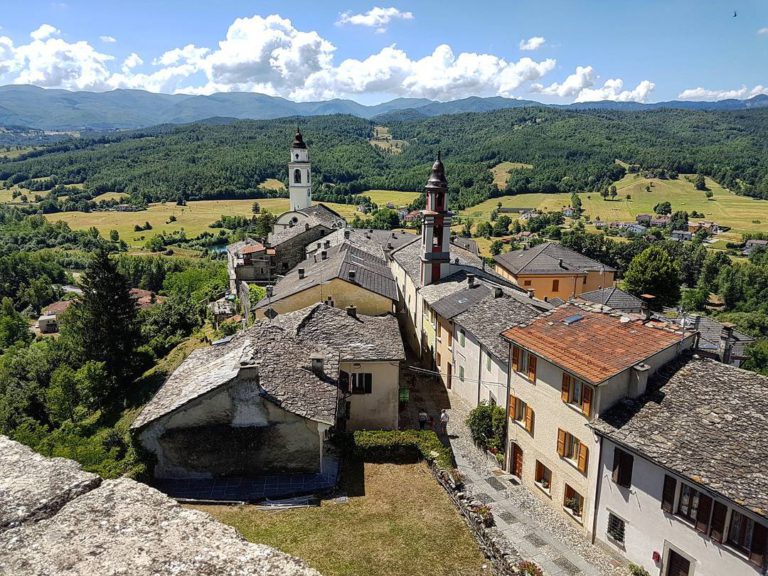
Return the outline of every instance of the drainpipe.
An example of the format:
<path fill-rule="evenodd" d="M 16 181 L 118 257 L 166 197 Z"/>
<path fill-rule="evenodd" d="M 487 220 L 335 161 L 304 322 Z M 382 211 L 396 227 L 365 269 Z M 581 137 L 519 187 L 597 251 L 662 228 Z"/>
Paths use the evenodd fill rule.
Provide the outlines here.
<path fill-rule="evenodd" d="M 598 470 L 596 489 L 594 500 L 593 521 L 591 542 L 594 546 L 596 539 L 596 532 L 598 512 L 599 498 L 601 490 L 602 480 L 603 442 L 603 436 L 599 435 L 599 447 Z"/>
<path fill-rule="evenodd" d="M 478 341 L 478 346 L 480 353 L 479 352 L 478 367 L 477 392 L 477 404 L 479 407 L 480 401 L 480 397 L 482 374 L 482 345 L 481 347 Z"/>
<path fill-rule="evenodd" d="M 512 344 L 510 342 L 507 350 L 509 350 L 507 363 L 507 372 L 505 396 L 505 414 L 504 437 L 505 445 L 504 445 L 506 457 L 507 471 L 511 468 L 511 464 L 510 460 L 511 456 L 509 448 L 510 441 L 509 434 L 509 411 L 510 407 L 509 403 L 511 391 L 511 372 L 512 374 L 511 364 Z"/>

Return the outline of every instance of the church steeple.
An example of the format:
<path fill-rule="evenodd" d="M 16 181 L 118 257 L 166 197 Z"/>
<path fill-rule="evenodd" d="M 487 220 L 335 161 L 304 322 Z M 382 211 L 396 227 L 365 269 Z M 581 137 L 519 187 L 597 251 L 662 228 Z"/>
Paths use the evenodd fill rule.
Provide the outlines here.
<path fill-rule="evenodd" d="M 311 206 L 311 167 L 308 150 L 298 126 L 291 147 L 291 156 L 288 168 L 289 185 L 290 207 L 291 211 L 301 210 Z"/>
<path fill-rule="evenodd" d="M 433 165 L 429 179 L 425 187 L 426 203 L 426 209 L 422 211 L 422 241 L 421 274 L 422 285 L 432 284 L 449 275 L 450 259 L 450 238 L 451 214 L 448 210 L 448 186 L 440 152 Z"/>

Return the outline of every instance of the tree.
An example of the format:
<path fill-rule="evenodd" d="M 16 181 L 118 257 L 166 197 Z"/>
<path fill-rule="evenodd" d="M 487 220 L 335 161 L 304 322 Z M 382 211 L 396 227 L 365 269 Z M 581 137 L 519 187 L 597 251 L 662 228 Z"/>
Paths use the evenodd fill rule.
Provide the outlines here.
<path fill-rule="evenodd" d="M 487 238 L 490 237 L 493 231 L 493 227 L 490 223 L 486 221 L 481 223 L 476 226 L 476 237 L 483 237 Z"/>
<path fill-rule="evenodd" d="M 501 240 L 496 240 L 491 243 L 490 249 L 491 255 L 495 256 L 501 253 L 503 248 L 503 244 Z"/>
<path fill-rule="evenodd" d="M 30 342 L 32 339 L 32 334 L 29 329 L 29 325 L 22 315 L 14 309 L 13 302 L 9 297 L 5 297 L 0 304 L 0 355 L 7 348 L 18 342 Z"/>
<path fill-rule="evenodd" d="M 114 242 L 118 242 L 120 238 L 119 239 L 119 234 L 117 230 L 110 230 L 109 235 L 111 241 Z"/>
<path fill-rule="evenodd" d="M 609 192 L 608 188 L 602 188 L 600 191 L 601 198 L 602 197 L 606 201 L 609 195 Z"/>
<path fill-rule="evenodd" d="M 694 188 L 697 190 L 705 191 L 707 190 L 706 181 L 704 175 L 700 174 L 698 174 L 694 182 Z"/>
<path fill-rule="evenodd" d="M 615 185 L 612 185 L 610 188 L 610 196 L 612 200 L 616 198 L 617 194 L 617 189 Z"/>
<path fill-rule="evenodd" d="M 627 194 L 626 196 L 626 200 L 631 202 L 632 198 L 631 194 Z"/>
<path fill-rule="evenodd" d="M 660 215 L 668 215 L 672 213 L 672 207 L 670 201 L 666 201 L 658 203 L 654 206 L 654 213 Z"/>
<path fill-rule="evenodd" d="M 116 264 L 102 247 L 96 252 L 81 278 L 82 294 L 78 296 L 65 314 L 65 319 L 62 325 L 62 339 L 72 358 L 71 364 L 78 365 L 91 361 L 104 363 L 107 378 L 100 384 L 104 389 L 93 392 L 95 396 L 103 398 L 110 406 L 116 406 L 125 395 L 124 388 L 135 374 L 139 364 L 137 352 L 140 342 L 140 329 L 136 304 L 130 293 L 130 287 L 126 278 L 118 272 Z"/>
<path fill-rule="evenodd" d="M 654 306 L 658 307 L 676 305 L 680 297 L 680 267 L 669 255 L 666 251 L 657 246 L 650 246 L 630 261 L 625 277 L 625 286 L 628 291 L 636 295 L 645 294 L 655 295 Z"/>
<path fill-rule="evenodd" d="M 705 197 L 709 200 L 713 198 L 714 197 L 714 193 L 710 190 L 706 190 L 705 193 Z"/>
<path fill-rule="evenodd" d="M 258 201 L 257 201 L 253 203 L 252 208 L 252 213 L 255 214 L 259 214 L 261 210 L 260 205 Z"/>
<path fill-rule="evenodd" d="M 684 211 L 677 211 L 671 214 L 669 226 L 670 230 L 687 230 L 689 218 L 688 212 Z"/>
<path fill-rule="evenodd" d="M 575 192 L 571 194 L 571 206 L 573 209 L 575 214 L 573 215 L 577 218 L 580 217 L 582 210 L 582 203 L 581 198 Z"/>

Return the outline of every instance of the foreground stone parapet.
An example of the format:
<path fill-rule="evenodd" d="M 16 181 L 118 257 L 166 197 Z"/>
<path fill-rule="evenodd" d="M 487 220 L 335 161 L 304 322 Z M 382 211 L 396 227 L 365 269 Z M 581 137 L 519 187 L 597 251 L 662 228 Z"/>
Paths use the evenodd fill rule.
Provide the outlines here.
<path fill-rule="evenodd" d="M 320 576 L 300 560 L 263 545 L 249 543 L 232 528 L 221 524 L 205 513 L 183 508 L 174 501 L 153 488 L 126 478 L 100 482 L 100 477 L 81 472 L 75 463 L 60 459 L 49 460 L 16 443 L 0 437 L 0 504 L 4 519 L 8 509 L 39 511 L 42 504 L 58 499 L 56 511 L 46 514 L 15 514 L 12 528 L 9 522 L 0 532 L 0 575 L 29 576 L 78 576 L 89 574 L 104 576 L 149 576 L 170 574 L 181 576 Z M 16 471 L 9 475 L 10 454 L 14 454 Z M 77 492 L 68 487 L 84 486 L 83 482 L 91 482 L 90 489 L 84 488 Z"/>
<path fill-rule="evenodd" d="M 47 458 L 36 453 L 25 446 L 0 435 L 0 530 L 27 522 L 32 522 L 53 516 L 68 501 L 97 487 L 101 482 L 101 477 L 82 471 L 79 464 L 73 461 L 61 458 Z"/>

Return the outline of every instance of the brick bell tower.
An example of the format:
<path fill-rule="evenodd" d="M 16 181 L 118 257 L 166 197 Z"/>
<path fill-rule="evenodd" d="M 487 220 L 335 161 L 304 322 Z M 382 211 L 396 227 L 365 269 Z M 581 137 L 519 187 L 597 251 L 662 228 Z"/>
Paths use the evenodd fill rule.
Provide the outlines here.
<path fill-rule="evenodd" d="M 433 166 L 430 177 L 425 187 L 426 201 L 426 209 L 422 211 L 422 240 L 421 273 L 422 286 L 432 284 L 449 275 L 450 257 L 450 240 L 451 214 L 448 210 L 448 189 L 444 166 L 439 151 L 438 156 Z"/>

